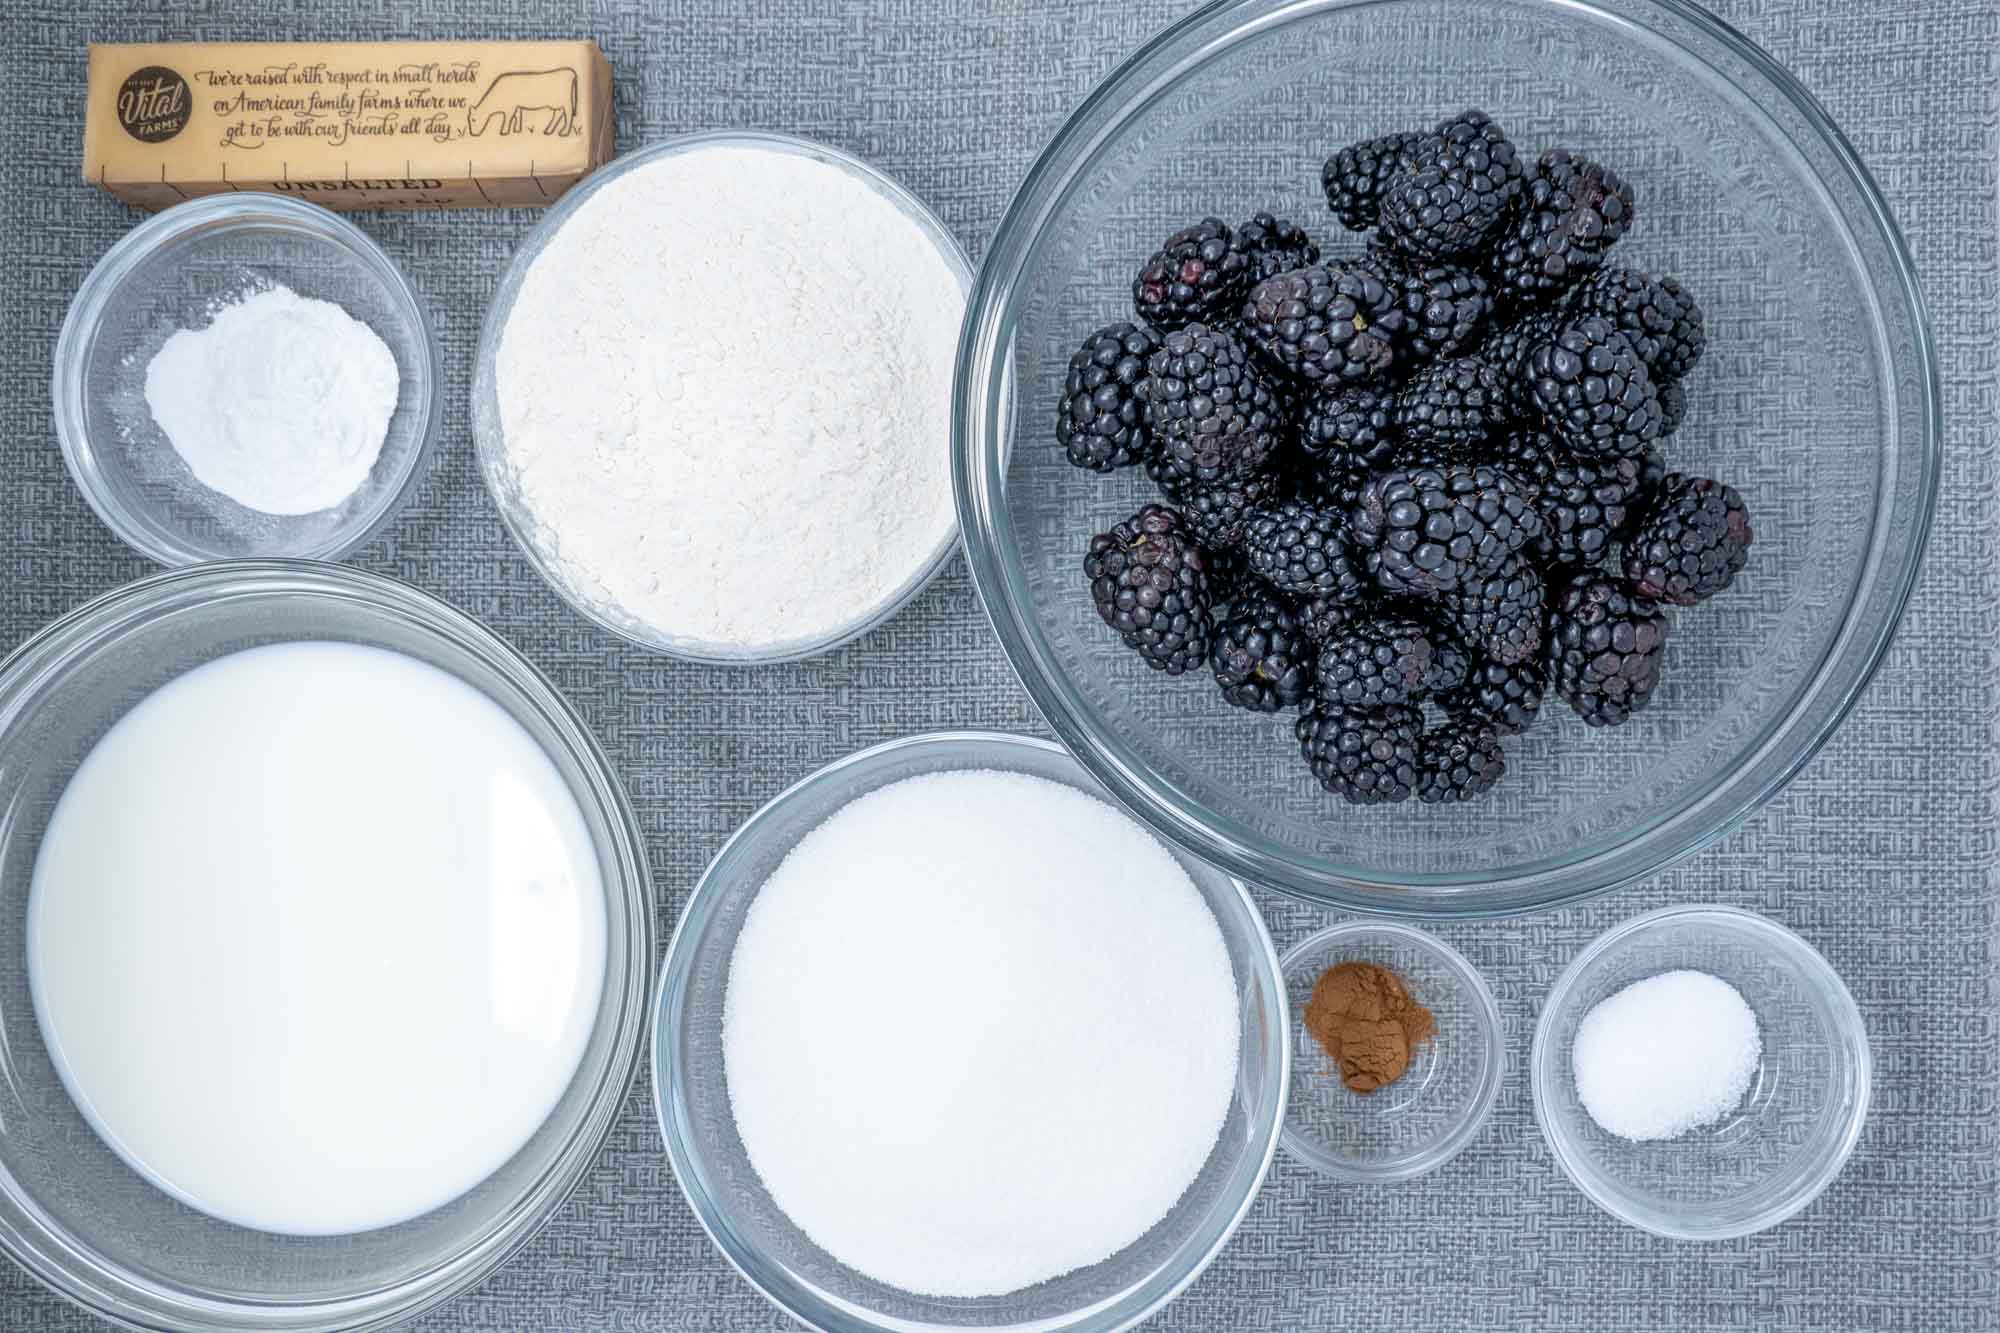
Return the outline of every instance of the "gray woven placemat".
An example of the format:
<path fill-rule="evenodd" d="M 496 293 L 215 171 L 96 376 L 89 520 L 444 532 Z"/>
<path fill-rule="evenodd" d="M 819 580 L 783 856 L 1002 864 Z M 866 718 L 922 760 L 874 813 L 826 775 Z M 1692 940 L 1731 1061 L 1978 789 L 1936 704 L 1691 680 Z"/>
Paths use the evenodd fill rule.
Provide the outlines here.
<path fill-rule="evenodd" d="M 1473 1150 L 1418 1184 L 1383 1190 L 1334 1189 L 1280 1158 L 1267 1189 L 1222 1259 L 1152 1326 L 1177 1329 L 1982 1329 L 2000 1326 L 2000 1022 L 1995 1010 L 1995 818 L 1996 412 L 2000 407 L 2000 268 L 1996 268 L 1994 59 L 2000 19 L 1983 0 L 1834 7 L 1813 0 L 1731 0 L 1719 8 L 1821 96 L 1885 187 L 1918 256 L 1939 338 L 1948 428 L 1944 487 L 1927 575 L 1896 649 L 1857 715 L 1786 793 L 1721 845 L 1655 882 L 1581 909 L 1444 932 L 1494 979 L 1515 1068 L 1493 1123 Z M 1173 0 L 1054 3 L 624 0 L 524 5 L 498 0 L 271 0 L 258 6 L 11 0 L 0 11 L 11 76 L 0 82 L 0 347 L 0 646 L 11 647 L 57 613 L 149 569 L 102 530 L 70 484 L 52 442 L 46 386 L 54 337 L 75 285 L 136 215 L 77 180 L 83 45 L 88 39 L 594 35 L 614 61 L 622 146 L 719 125 L 783 129 L 821 138 L 881 163 L 934 205 L 976 257 L 1033 155 L 1098 76 L 1185 6 Z M 1695 898 L 1751 906 L 1799 929 L 1829 956 L 1857 994 L 1875 1044 L 1879 1080 L 1867 1132 L 1840 1181 L 1799 1218 L 1756 1238 L 1705 1247 L 1671 1244 L 1611 1223 L 1561 1177 L 1534 1127 L 1521 1069 L 1539 999 L 1561 965 L 1597 931 L 1640 909 Z M 824 761 L 885 738 L 948 725 L 1040 730 L 956 564 L 916 606 L 857 646 L 792 668 L 730 673 L 674 664 L 613 642 L 559 604 L 510 545 L 477 479 L 463 412 L 450 413 L 441 461 L 412 508 L 356 562 L 416 582 L 480 616 L 539 663 L 583 710 L 621 769 L 649 836 L 662 923 L 671 922 L 709 856 L 755 805 Z M 531 1329 L 750 1330 L 791 1326 L 726 1267 L 692 1221 L 661 1153 L 642 1082 L 594 1169 L 546 1232 L 486 1285 L 421 1323 L 436 1333 Z M 463 404 L 479 318 L 529 214 L 361 218 L 407 268 L 436 316 L 445 347 L 448 404 Z M 39 1331 L 97 1326 L 0 1264 L 0 1328 Z M 1282 945 L 1322 922 L 1325 914 L 1271 898 L 1264 905 Z"/>

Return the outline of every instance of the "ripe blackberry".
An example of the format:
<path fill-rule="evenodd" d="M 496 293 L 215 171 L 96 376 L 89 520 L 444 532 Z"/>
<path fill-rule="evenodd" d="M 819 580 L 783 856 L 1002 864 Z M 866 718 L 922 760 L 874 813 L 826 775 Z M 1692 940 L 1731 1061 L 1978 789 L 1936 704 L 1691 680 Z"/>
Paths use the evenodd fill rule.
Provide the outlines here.
<path fill-rule="evenodd" d="M 1211 634 L 1210 593 L 1203 550 L 1184 532 L 1179 514 L 1163 505 L 1147 505 L 1112 529 L 1093 538 L 1083 564 L 1099 616 L 1153 667 L 1176 676 L 1200 665 L 1207 657 Z"/>
<path fill-rule="evenodd" d="M 1381 192 L 1394 176 L 1406 168 L 1406 151 L 1432 137 L 1422 132 L 1402 132 L 1371 139 L 1342 148 L 1326 161 L 1322 173 L 1322 185 L 1330 208 L 1346 229 L 1363 232 L 1375 226 L 1379 215 Z"/>
<path fill-rule="evenodd" d="M 1397 354 L 1415 362 L 1452 356 L 1469 347 L 1483 331 L 1494 309 L 1488 280 L 1471 270 L 1440 263 L 1405 266 L 1385 256 L 1373 256 L 1397 293 L 1404 326 Z"/>
<path fill-rule="evenodd" d="M 1317 264 L 1320 256 L 1319 248 L 1302 228 L 1266 212 L 1260 212 L 1234 231 L 1233 249 L 1248 258 L 1249 272 L 1247 283 L 1252 285 L 1278 273 Z"/>
<path fill-rule="evenodd" d="M 1251 256 L 1235 248 L 1235 234 L 1222 220 L 1211 217 L 1174 233 L 1139 271 L 1132 286 L 1135 309 L 1144 321 L 1166 331 L 1194 322 L 1231 316 L 1249 284 L 1252 267 Z"/>
<path fill-rule="evenodd" d="M 1324 789 L 1355 805 L 1406 801 L 1413 793 L 1418 779 L 1418 748 L 1422 727 L 1422 715 L 1416 709 L 1397 705 L 1375 710 L 1352 709 L 1311 699 L 1303 708 L 1295 727 L 1303 756 Z"/>
<path fill-rule="evenodd" d="M 1434 361 L 1421 369 L 1400 387 L 1395 402 L 1394 423 L 1404 440 L 1415 447 L 1459 452 L 1480 443 L 1503 417 L 1503 388 L 1499 374 L 1476 356 Z"/>
<path fill-rule="evenodd" d="M 1639 594 L 1675 605 L 1693 605 L 1727 588 L 1746 565 L 1754 535 L 1743 499 L 1735 489 L 1719 481 L 1675 473 L 1664 477 L 1658 495 L 1625 544 L 1623 572 Z"/>
<path fill-rule="evenodd" d="M 1426 732 L 1420 740 L 1418 798 L 1426 803 L 1452 803 L 1470 800 L 1490 790 L 1505 773 L 1504 754 L 1495 730 L 1475 723 L 1454 721 Z"/>
<path fill-rule="evenodd" d="M 1280 591 L 1306 597 L 1324 596 L 1348 605 L 1361 600 L 1365 589 L 1363 577 L 1341 540 L 1343 524 L 1339 510 L 1320 508 L 1300 500 L 1288 500 L 1252 511 L 1244 523 L 1242 546 L 1253 572 Z"/>
<path fill-rule="evenodd" d="M 1441 125 L 1436 136 L 1407 150 L 1408 169 L 1398 173 L 1382 191 L 1378 223 L 1384 240 L 1402 253 L 1422 260 L 1460 255 L 1480 247 L 1501 223 L 1511 202 L 1521 193 L 1523 169 L 1513 144 L 1485 114 L 1474 109 Z"/>
<path fill-rule="evenodd" d="M 1518 204 L 1500 236 L 1489 267 L 1497 298 L 1504 304 L 1531 305 L 1550 299 L 1601 265 L 1605 251 L 1628 230 L 1636 213 L 1633 192 L 1615 173 L 1566 149 L 1545 152 L 1526 182 Z"/>
<path fill-rule="evenodd" d="M 1687 407 L 1685 390 L 1680 380 L 1668 379 L 1658 383 L 1657 388 L 1661 410 L 1661 421 L 1658 438 L 1664 439 L 1676 433 L 1684 420 Z"/>
<path fill-rule="evenodd" d="M 1438 652 L 1427 626 L 1402 616 L 1382 614 L 1357 619 L 1320 645 L 1315 668 L 1316 696 L 1325 704 L 1367 709 L 1415 702 L 1425 695 Z"/>
<path fill-rule="evenodd" d="M 1514 734 L 1525 730 L 1535 720 L 1544 697 L 1545 675 L 1538 658 L 1532 656 L 1512 665 L 1487 659 L 1472 667 L 1462 685 L 1436 695 L 1436 701 L 1453 720 L 1490 728 L 1499 734 Z"/>
<path fill-rule="evenodd" d="M 1549 612 L 1544 655 L 1550 686 L 1591 726 L 1620 725 L 1646 706 L 1656 686 L 1669 621 L 1657 603 L 1622 581 L 1586 572 L 1578 576 L 1556 595 Z"/>
<path fill-rule="evenodd" d="M 1183 483 L 1164 471 L 1155 459 L 1147 464 L 1149 474 L 1181 515 L 1191 535 L 1212 553 L 1240 547 L 1245 521 L 1251 511 L 1280 497 L 1283 480 L 1271 473 L 1259 473 L 1239 481 L 1219 482 L 1209 486 Z"/>
<path fill-rule="evenodd" d="M 1552 437 L 1540 432 L 1521 431 L 1510 434 L 1499 444 L 1493 461 L 1532 488 L 1534 505 L 1542 520 L 1543 531 L 1529 549 L 1543 564 L 1596 565 L 1604 559 L 1617 535 L 1626 525 L 1640 482 L 1640 461 L 1632 458 L 1585 458 L 1572 454 Z"/>
<path fill-rule="evenodd" d="M 1621 267 L 1606 267 L 1584 278 L 1565 296 L 1563 309 L 1573 318 L 1595 315 L 1609 320 L 1626 336 L 1657 380 L 1678 380 L 1693 370 L 1705 347 L 1705 320 L 1701 308 L 1676 280 Z"/>
<path fill-rule="evenodd" d="M 1545 585 L 1540 571 L 1523 552 L 1506 556 L 1494 569 L 1473 572 L 1461 585 L 1440 595 L 1439 604 L 1449 622 L 1474 650 L 1491 660 L 1509 666 L 1531 658 L 1541 644 Z"/>
<path fill-rule="evenodd" d="M 1071 358 L 1055 432 L 1073 465 L 1095 471 L 1108 472 L 1144 459 L 1150 447 L 1139 389 L 1146 374 L 1147 362 L 1159 346 L 1159 337 L 1149 328 L 1121 322 L 1105 326 L 1089 336 Z"/>
<path fill-rule="evenodd" d="M 1360 266 L 1319 265 L 1277 274 L 1252 287 L 1241 314 L 1249 341 L 1286 372 L 1314 385 L 1333 385 L 1381 377 L 1393 362 L 1392 333 L 1402 325 L 1394 296 L 1378 275 Z"/>
<path fill-rule="evenodd" d="M 1575 453 L 1590 456 L 1638 456 L 1658 437 L 1661 423 L 1660 400 L 1649 373 L 1628 339 L 1604 318 L 1591 316 L 1565 324 L 1553 339 L 1535 346 L 1526 361 L 1530 397 L 1551 432 Z"/>
<path fill-rule="evenodd" d="M 1218 609 L 1208 662 L 1226 702 L 1258 712 L 1275 712 L 1301 703 L 1308 692 L 1314 655 L 1287 600 L 1267 588 L 1252 586 Z"/>
<path fill-rule="evenodd" d="M 1525 487 L 1509 474 L 1485 464 L 1428 464 L 1395 468 L 1372 477 L 1348 516 L 1347 535 L 1352 543 L 1365 552 L 1364 565 L 1380 586 L 1389 593 L 1430 596 L 1455 588 L 1471 576 L 1492 570 L 1540 534 L 1541 524 Z"/>
<path fill-rule="evenodd" d="M 1315 459 L 1336 457 L 1355 464 L 1371 466 L 1384 462 L 1398 443 L 1392 421 L 1393 395 L 1381 385 L 1352 384 L 1318 391 L 1307 400 L 1302 418 L 1301 445 L 1307 455 Z"/>
<path fill-rule="evenodd" d="M 1276 385 L 1231 333 L 1196 322 L 1166 334 L 1150 360 L 1143 388 L 1146 421 L 1160 475 L 1181 484 L 1205 487 L 1249 477 L 1265 466 L 1277 448 L 1286 413 Z"/>
<path fill-rule="evenodd" d="M 1501 377 L 1507 406 L 1515 416 L 1532 416 L 1535 410 L 1532 395 L 1532 384 L 1527 365 L 1529 355 L 1537 346 L 1554 339 L 1563 327 L 1565 317 L 1558 311 L 1537 311 L 1521 316 L 1493 333 L 1480 344 L 1477 354 L 1491 365 Z"/>

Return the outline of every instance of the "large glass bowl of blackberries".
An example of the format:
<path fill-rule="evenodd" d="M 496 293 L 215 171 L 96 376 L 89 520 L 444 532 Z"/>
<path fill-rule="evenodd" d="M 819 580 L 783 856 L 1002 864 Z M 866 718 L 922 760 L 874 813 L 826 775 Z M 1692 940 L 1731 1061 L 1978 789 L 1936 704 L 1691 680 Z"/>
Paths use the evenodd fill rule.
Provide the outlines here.
<path fill-rule="evenodd" d="M 1930 336 L 1905 244 L 1867 171 L 1812 97 L 1745 38 L 1680 0 L 1235 1 L 1202 9 L 1127 60 L 1078 109 L 1032 169 L 995 237 L 969 310 L 959 369 L 955 473 L 971 569 L 1007 653 L 1053 728 L 1102 781 L 1165 836 L 1252 882 L 1351 909 L 1412 916 L 1491 915 L 1543 907 L 1619 886 L 1703 848 L 1772 796 L 1819 750 L 1860 695 L 1892 636 L 1918 572 L 1938 482 L 1939 413 Z"/>

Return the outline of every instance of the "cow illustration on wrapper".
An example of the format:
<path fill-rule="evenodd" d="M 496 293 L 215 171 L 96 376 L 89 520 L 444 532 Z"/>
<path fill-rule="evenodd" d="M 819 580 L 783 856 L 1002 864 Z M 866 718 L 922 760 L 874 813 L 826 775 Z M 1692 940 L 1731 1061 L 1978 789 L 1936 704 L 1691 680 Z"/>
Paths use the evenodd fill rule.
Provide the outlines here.
<path fill-rule="evenodd" d="M 498 75 L 468 112 L 467 133 L 473 137 L 483 136 L 498 123 L 498 133 L 505 135 L 528 133 L 552 137 L 571 137 L 581 132 L 578 117 L 578 74 L 574 68 L 565 67 L 535 71 L 511 71 Z"/>

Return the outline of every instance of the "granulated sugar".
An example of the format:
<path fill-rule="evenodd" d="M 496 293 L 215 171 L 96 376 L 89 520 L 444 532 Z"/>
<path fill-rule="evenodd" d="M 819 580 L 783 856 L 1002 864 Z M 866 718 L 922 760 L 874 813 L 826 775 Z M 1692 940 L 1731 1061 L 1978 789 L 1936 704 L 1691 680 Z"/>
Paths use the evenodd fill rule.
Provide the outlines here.
<path fill-rule="evenodd" d="M 1736 988 L 1714 976 L 1694 970 L 1674 970 L 1635 982 L 1597 1004 L 1580 1022 L 1573 1045 L 1573 1072 L 1580 1101 L 1593 1120 L 1604 1130 L 1633 1141 L 1670 1139 L 1720 1119 L 1741 1103 L 1761 1059 L 1761 1039 L 1755 1015 Z"/>
<path fill-rule="evenodd" d="M 1238 1061 L 1238 997 L 1220 929 L 1201 895 L 1166 849 L 1123 813 L 1070 787 L 1023 775 L 971 770 L 914 777 L 862 796 L 805 837 L 759 892 L 735 947 L 724 1009 L 725 1070 L 734 1117 L 753 1165 L 779 1207 L 818 1245 L 859 1272 L 914 1293 L 938 1296 L 998 1295 L 1105 1259 L 1141 1236 L 1173 1207 L 1213 1150 L 1230 1103 Z"/>
<path fill-rule="evenodd" d="M 796 154 L 742 146 L 707 146 L 663 157 L 610 180 L 571 215 L 530 265 L 500 341 L 496 386 L 506 466 L 542 549 L 570 590 L 617 621 L 630 621 L 692 648 L 776 650 L 825 638 L 866 616 L 916 576 L 944 544 L 954 522 L 949 473 L 951 388 L 964 291 L 934 242 L 915 221 L 850 171 Z"/>

